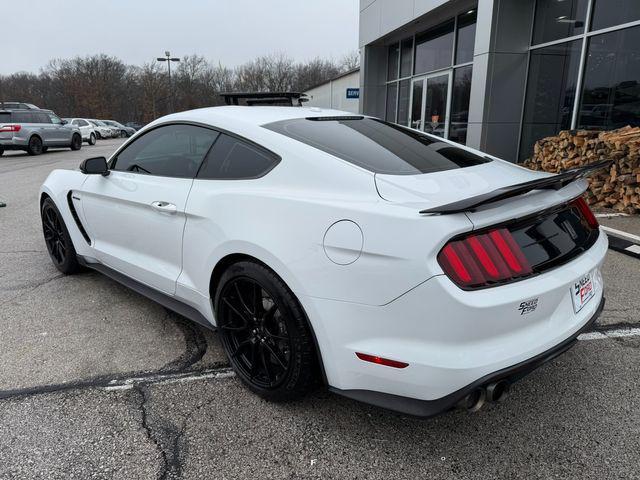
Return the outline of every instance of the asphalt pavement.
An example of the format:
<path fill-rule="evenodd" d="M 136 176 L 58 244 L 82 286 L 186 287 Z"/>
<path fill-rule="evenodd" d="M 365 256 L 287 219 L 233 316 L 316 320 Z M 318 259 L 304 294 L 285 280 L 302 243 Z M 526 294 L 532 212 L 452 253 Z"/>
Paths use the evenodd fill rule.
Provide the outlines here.
<path fill-rule="evenodd" d="M 417 420 L 354 402 L 321 390 L 299 402 L 276 404 L 262 400 L 244 389 L 230 371 L 215 335 L 93 271 L 65 278 L 50 264 L 39 223 L 37 190 L 50 171 L 56 168 L 76 168 L 83 158 L 110 154 L 122 140 L 105 140 L 76 152 L 57 150 L 34 158 L 20 152 L 8 152 L 0 158 L 0 200 L 7 203 L 0 216 L 0 479 L 17 478 L 77 479 L 234 478 L 450 478 L 640 478 L 640 418 L 636 406 L 640 401 L 640 336 L 633 333 L 640 325 L 638 286 L 640 279 L 640 260 L 610 251 L 604 271 L 607 305 L 596 329 L 604 334 L 585 338 L 575 348 L 515 385 L 506 401 L 472 414 L 456 411 L 428 420 Z M 611 221 L 615 227 L 640 232 L 640 218 Z"/>

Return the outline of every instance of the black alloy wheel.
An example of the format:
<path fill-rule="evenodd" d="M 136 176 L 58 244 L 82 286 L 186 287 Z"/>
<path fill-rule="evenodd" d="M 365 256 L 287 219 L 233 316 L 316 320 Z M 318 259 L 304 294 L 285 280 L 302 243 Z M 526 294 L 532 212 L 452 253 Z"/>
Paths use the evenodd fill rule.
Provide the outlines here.
<path fill-rule="evenodd" d="M 42 204 L 41 215 L 45 242 L 51 259 L 57 269 L 66 274 L 74 273 L 79 270 L 79 266 L 75 250 L 69 234 L 60 213 L 51 199 L 47 197 Z"/>
<path fill-rule="evenodd" d="M 27 148 L 27 151 L 29 155 L 39 155 L 44 152 L 43 151 L 43 144 L 42 140 L 38 137 L 34 135 L 29 140 Z"/>
<path fill-rule="evenodd" d="M 279 277 L 262 265 L 251 262 L 241 262 L 232 266 L 221 278 L 221 286 L 216 297 L 216 318 L 221 341 L 233 368 L 243 382 L 253 391 L 271 400 L 286 400 L 299 397 L 310 389 L 316 376 L 314 346 L 306 318 L 296 299 Z"/>
<path fill-rule="evenodd" d="M 70 149 L 74 151 L 80 150 L 82 146 L 82 139 L 81 135 L 75 133 L 72 137 L 71 146 L 70 144 Z"/>

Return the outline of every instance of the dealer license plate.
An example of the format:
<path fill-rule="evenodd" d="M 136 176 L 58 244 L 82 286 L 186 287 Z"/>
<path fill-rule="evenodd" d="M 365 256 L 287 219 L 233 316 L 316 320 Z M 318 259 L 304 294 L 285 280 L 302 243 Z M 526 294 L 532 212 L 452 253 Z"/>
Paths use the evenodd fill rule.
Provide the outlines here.
<path fill-rule="evenodd" d="M 596 286 L 594 281 L 592 272 L 590 272 L 576 280 L 571 288 L 571 294 L 575 313 L 578 313 L 595 295 Z"/>

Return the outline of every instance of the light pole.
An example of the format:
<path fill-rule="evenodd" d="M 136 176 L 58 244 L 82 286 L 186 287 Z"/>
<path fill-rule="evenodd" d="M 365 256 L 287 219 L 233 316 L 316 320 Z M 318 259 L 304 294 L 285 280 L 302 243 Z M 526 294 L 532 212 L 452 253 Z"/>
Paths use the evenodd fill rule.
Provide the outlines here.
<path fill-rule="evenodd" d="M 171 57 L 170 52 L 165 50 L 165 57 L 158 57 L 156 61 L 163 62 L 167 62 L 168 70 L 169 92 L 169 107 L 170 113 L 174 112 L 173 111 L 173 90 L 171 78 L 171 62 L 180 62 L 180 58 L 175 57 Z"/>

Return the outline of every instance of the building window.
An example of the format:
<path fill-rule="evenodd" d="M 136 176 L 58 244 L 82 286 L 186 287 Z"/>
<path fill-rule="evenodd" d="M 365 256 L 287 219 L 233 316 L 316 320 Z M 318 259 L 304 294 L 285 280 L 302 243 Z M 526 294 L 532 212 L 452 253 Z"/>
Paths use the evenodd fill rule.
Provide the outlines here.
<path fill-rule="evenodd" d="M 536 7 L 524 110 L 519 153 L 520 160 L 531 156 L 534 143 L 544 137 L 557 134 L 560 130 L 582 128 L 602 130 L 618 128 L 627 125 L 640 125 L 640 0 L 536 0 Z M 566 37 L 575 37 L 567 42 Z"/>
<path fill-rule="evenodd" d="M 640 20 L 640 1 L 636 0 L 594 0 L 592 23 L 591 30 L 597 30 L 623 24 L 634 21 Z"/>
<path fill-rule="evenodd" d="M 458 64 L 467 63 L 473 61 L 475 41 L 476 25 L 477 13 L 475 9 L 469 11 L 464 14 L 459 16 L 457 26 L 458 30 L 457 35 L 456 56 L 455 63 Z"/>
<path fill-rule="evenodd" d="M 399 93 L 398 106 L 397 123 L 403 125 L 408 125 L 409 104 L 410 96 L 410 80 L 403 80 L 399 82 Z"/>
<path fill-rule="evenodd" d="M 451 66 L 452 62 L 454 31 L 454 21 L 452 20 L 416 36 L 416 40 L 414 70 L 414 74 L 424 73 L 444 68 Z"/>
<path fill-rule="evenodd" d="M 398 83 L 394 82 L 387 85 L 386 100 L 386 113 L 385 117 L 386 121 L 392 122 L 396 122 L 397 95 L 397 91 Z"/>
<path fill-rule="evenodd" d="M 589 42 L 587 60 L 585 67 L 583 89 L 578 123 L 580 128 L 595 129 L 613 129 L 629 125 L 640 126 L 640 27 L 635 27 L 590 37 Z"/>
<path fill-rule="evenodd" d="M 530 156 L 535 142 L 544 137 L 556 134 L 560 130 L 570 128 L 576 89 L 581 50 L 581 40 L 573 41 L 538 49 L 531 52 L 527 90 L 525 100 L 525 105 L 520 153 L 520 160 Z"/>
<path fill-rule="evenodd" d="M 402 40 L 401 45 L 400 78 L 404 78 L 411 75 L 412 68 L 413 52 L 413 38 Z"/>
<path fill-rule="evenodd" d="M 533 40 L 533 45 L 540 44 L 581 34 L 585 31 L 587 8 L 589 0 L 537 0 L 534 23 Z"/>
<path fill-rule="evenodd" d="M 396 80 L 398 77 L 399 53 L 399 44 L 394 44 L 389 46 L 388 52 L 387 75 L 387 80 Z"/>
<path fill-rule="evenodd" d="M 469 107 L 472 73 L 472 66 L 465 66 L 454 70 L 452 91 L 451 118 L 449 132 L 449 139 L 461 144 L 466 144 L 468 121 Z"/>

